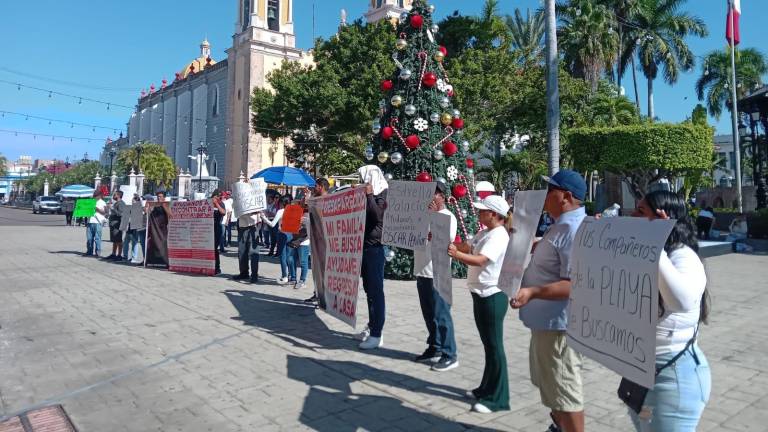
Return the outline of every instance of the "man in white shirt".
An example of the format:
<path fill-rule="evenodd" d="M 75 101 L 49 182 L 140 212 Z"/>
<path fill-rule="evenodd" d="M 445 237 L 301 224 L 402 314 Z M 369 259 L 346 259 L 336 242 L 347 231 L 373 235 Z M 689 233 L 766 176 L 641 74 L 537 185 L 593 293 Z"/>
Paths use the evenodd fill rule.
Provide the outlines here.
<path fill-rule="evenodd" d="M 257 235 L 262 216 L 261 212 L 243 214 L 238 216 L 238 252 L 239 274 L 230 279 L 237 281 L 249 279 L 251 283 L 258 283 L 259 257 L 259 248 Z M 249 263 L 250 265 L 250 276 L 249 273 Z"/>
<path fill-rule="evenodd" d="M 455 368 L 458 364 L 453 324 L 450 311 L 450 306 L 440 295 L 434 286 L 431 249 L 428 241 L 425 251 L 414 251 L 414 274 L 417 278 L 417 288 L 423 317 L 428 331 L 427 348 L 422 354 L 416 357 L 414 361 L 433 363 L 432 369 L 436 371 L 443 371 Z M 450 238 L 452 239 L 456 236 L 457 228 L 457 220 L 451 211 L 447 209 L 445 205 L 447 189 L 443 183 L 437 182 L 433 199 L 429 206 L 430 210 L 439 212 L 450 216 Z M 431 232 L 429 239 L 431 242 Z"/>
<path fill-rule="evenodd" d="M 97 190 L 94 194 L 94 198 L 96 198 L 95 214 L 89 220 L 87 232 L 87 250 L 86 255 L 99 257 L 101 250 L 101 242 L 102 226 L 107 220 L 106 216 L 107 211 L 106 204 L 104 200 L 101 191 Z"/>
<path fill-rule="evenodd" d="M 222 201 L 225 210 L 225 214 L 223 216 L 221 224 L 222 224 L 222 233 L 220 241 L 220 253 L 226 253 L 225 245 L 230 246 L 227 240 L 228 230 L 229 232 L 229 237 L 231 240 L 231 231 L 230 222 L 232 221 L 233 207 L 233 199 L 231 198 L 231 194 L 227 191 L 222 193 L 223 200 Z"/>

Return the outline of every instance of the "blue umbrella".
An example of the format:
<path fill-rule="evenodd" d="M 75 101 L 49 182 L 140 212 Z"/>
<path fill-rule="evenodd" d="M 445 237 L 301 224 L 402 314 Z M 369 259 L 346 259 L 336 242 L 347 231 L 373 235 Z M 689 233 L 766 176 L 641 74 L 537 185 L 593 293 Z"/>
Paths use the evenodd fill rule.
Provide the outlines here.
<path fill-rule="evenodd" d="M 63 187 L 60 191 L 56 192 L 56 196 L 67 198 L 89 198 L 93 196 L 95 189 L 84 185 L 68 185 Z"/>
<path fill-rule="evenodd" d="M 252 176 L 251 179 L 258 178 L 263 178 L 266 183 L 279 185 L 292 186 L 300 186 L 315 187 L 315 180 L 304 170 L 297 168 L 285 166 L 280 167 L 272 167 L 261 170 Z"/>

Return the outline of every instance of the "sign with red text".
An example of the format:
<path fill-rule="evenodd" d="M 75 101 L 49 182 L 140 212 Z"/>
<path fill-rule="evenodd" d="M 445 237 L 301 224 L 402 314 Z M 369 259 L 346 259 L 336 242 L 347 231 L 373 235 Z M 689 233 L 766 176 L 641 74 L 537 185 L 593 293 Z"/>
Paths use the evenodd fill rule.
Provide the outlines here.
<path fill-rule="evenodd" d="M 214 230 L 213 207 L 208 200 L 197 200 L 195 201 L 175 202 L 171 208 L 171 217 L 168 223 L 168 246 L 169 270 L 180 272 L 214 275 L 215 269 Z"/>
<path fill-rule="evenodd" d="M 655 347 L 659 308 L 658 296 L 659 264 L 665 243 L 675 220 L 648 220 L 644 218 L 612 217 L 598 220 L 586 218 L 574 237 L 570 266 L 571 290 L 568 312 L 567 342 L 569 346 L 632 381 L 647 388 L 653 388 L 655 380 Z"/>
<path fill-rule="evenodd" d="M 352 326 L 356 325 L 356 311 L 360 280 L 366 217 L 366 197 L 364 188 L 357 188 L 313 199 L 313 207 L 319 209 L 325 244 L 325 255 L 323 277 L 323 292 L 326 312 Z"/>

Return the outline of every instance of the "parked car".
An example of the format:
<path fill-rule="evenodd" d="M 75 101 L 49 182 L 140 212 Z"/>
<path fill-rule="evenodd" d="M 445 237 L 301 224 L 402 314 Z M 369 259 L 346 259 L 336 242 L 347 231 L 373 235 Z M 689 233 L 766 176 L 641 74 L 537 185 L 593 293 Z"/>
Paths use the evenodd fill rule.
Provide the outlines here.
<path fill-rule="evenodd" d="M 41 213 L 56 213 L 61 214 L 62 212 L 61 204 L 59 198 L 55 196 L 42 196 L 36 198 L 33 202 L 32 208 L 34 214 Z"/>

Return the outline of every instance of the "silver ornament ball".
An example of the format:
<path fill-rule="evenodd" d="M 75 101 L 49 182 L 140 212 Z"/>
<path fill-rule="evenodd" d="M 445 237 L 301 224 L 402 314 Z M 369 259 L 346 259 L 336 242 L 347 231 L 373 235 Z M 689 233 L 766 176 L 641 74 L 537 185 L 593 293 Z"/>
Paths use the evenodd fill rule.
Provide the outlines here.
<path fill-rule="evenodd" d="M 400 21 L 403 22 L 408 20 L 409 14 L 406 12 L 402 12 L 400 16 Z"/>
<path fill-rule="evenodd" d="M 399 78 L 402 80 L 409 80 L 412 75 L 412 71 L 409 69 L 405 68 L 400 71 Z"/>
<path fill-rule="evenodd" d="M 430 28 L 431 32 L 434 34 L 438 33 L 439 31 L 439 26 L 437 24 L 433 24 Z"/>
<path fill-rule="evenodd" d="M 411 116 L 415 114 L 417 110 L 415 106 L 411 104 L 409 104 L 405 106 L 404 110 L 407 115 L 411 115 Z"/>
<path fill-rule="evenodd" d="M 380 109 L 384 109 L 386 106 L 386 100 L 382 99 L 381 99 L 378 104 L 378 105 Z"/>
<path fill-rule="evenodd" d="M 458 109 L 454 109 L 452 112 L 453 117 L 461 118 L 461 113 Z"/>
<path fill-rule="evenodd" d="M 438 113 L 431 113 L 430 116 L 430 120 L 434 123 L 436 123 L 440 121 L 440 114 Z"/>
<path fill-rule="evenodd" d="M 469 241 L 473 240 L 474 236 L 475 235 L 469 234 L 467 236 L 467 241 Z"/>
<path fill-rule="evenodd" d="M 386 173 L 384 176 L 387 181 L 392 181 L 393 179 L 393 175 L 389 173 Z"/>
<path fill-rule="evenodd" d="M 380 120 L 381 119 L 377 118 L 373 120 L 372 125 L 372 131 L 374 134 L 379 132 L 381 129 Z"/>
<path fill-rule="evenodd" d="M 402 162 L 403 155 L 399 152 L 393 152 L 390 156 L 391 161 L 395 164 L 400 164 L 398 163 Z"/>
<path fill-rule="evenodd" d="M 438 149 L 436 149 L 435 151 L 434 149 L 433 155 L 434 159 L 438 161 L 443 159 L 444 157 L 444 153 L 442 150 Z"/>
<path fill-rule="evenodd" d="M 428 9 L 430 13 L 434 13 L 435 9 L 435 6 L 431 4 L 428 7 Z"/>
<path fill-rule="evenodd" d="M 461 146 L 464 152 L 468 152 L 470 148 L 470 143 L 467 141 L 465 140 L 461 142 Z"/>
<path fill-rule="evenodd" d="M 369 148 L 370 149 L 366 149 L 365 154 L 366 161 L 367 160 L 371 161 L 374 157 L 374 153 L 373 150 Z"/>
<path fill-rule="evenodd" d="M 474 170 L 472 168 L 468 168 L 467 171 L 467 172 L 469 175 L 473 175 L 474 174 Z"/>
<path fill-rule="evenodd" d="M 393 250 L 389 249 L 385 254 L 385 260 L 389 262 L 390 261 L 392 261 L 395 257 L 395 253 Z"/>
<path fill-rule="evenodd" d="M 439 105 L 443 108 L 448 108 L 450 105 L 450 99 L 447 97 L 444 96 L 439 99 Z"/>
<path fill-rule="evenodd" d="M 461 212 L 462 217 L 465 218 L 468 216 L 468 213 L 466 209 L 462 209 Z"/>

